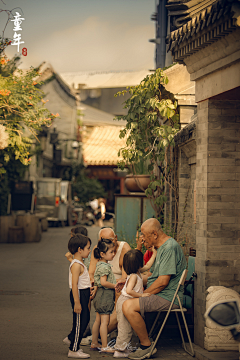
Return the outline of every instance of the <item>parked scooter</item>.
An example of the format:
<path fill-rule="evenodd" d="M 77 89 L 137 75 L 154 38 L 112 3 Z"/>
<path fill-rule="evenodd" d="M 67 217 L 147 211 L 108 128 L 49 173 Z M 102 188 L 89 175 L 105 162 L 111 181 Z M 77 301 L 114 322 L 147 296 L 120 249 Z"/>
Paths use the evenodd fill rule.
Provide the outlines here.
<path fill-rule="evenodd" d="M 240 325 L 240 313 L 239 304 L 238 300 L 232 299 L 234 300 L 225 301 L 221 301 L 217 302 L 210 307 L 206 312 L 204 316 L 207 318 L 211 319 L 215 324 L 222 328 L 230 330 L 235 340 L 239 341 L 240 343 L 240 332 L 237 331 L 236 326 Z"/>
<path fill-rule="evenodd" d="M 93 225 L 95 221 L 95 217 L 90 207 L 86 206 L 84 206 L 76 201 L 74 201 L 73 206 L 72 214 L 73 220 L 73 225 L 79 224 L 89 226 Z"/>

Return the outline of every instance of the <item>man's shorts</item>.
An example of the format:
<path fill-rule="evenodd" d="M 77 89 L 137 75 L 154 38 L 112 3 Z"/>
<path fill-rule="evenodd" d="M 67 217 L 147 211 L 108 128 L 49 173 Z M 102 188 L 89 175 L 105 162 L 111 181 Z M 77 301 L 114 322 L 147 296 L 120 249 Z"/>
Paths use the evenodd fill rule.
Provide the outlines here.
<path fill-rule="evenodd" d="M 165 299 L 164 299 L 157 295 L 152 295 L 148 297 L 141 297 L 139 298 L 140 312 L 142 317 L 144 318 L 144 313 L 149 312 L 157 312 L 161 310 L 167 310 L 170 306 L 171 302 Z M 179 306 L 174 304 L 172 308 L 175 309 L 179 308 Z"/>

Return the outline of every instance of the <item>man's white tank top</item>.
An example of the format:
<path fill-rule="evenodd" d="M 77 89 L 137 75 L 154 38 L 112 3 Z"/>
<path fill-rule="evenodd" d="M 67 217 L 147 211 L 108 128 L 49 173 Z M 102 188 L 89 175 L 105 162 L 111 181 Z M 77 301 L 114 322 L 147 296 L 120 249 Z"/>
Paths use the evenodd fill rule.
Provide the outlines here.
<path fill-rule="evenodd" d="M 140 276 L 136 274 L 137 276 L 137 282 L 134 288 L 132 289 L 136 292 L 142 294 L 143 292 L 143 280 Z M 127 276 L 127 279 L 125 284 L 122 290 L 122 295 L 127 296 L 125 297 L 134 298 L 131 295 L 127 294 L 126 290 L 128 282 L 129 279 L 132 274 L 131 274 Z"/>
<path fill-rule="evenodd" d="M 84 264 L 84 263 L 76 259 L 74 259 L 71 263 L 69 267 L 69 288 L 72 289 L 72 277 L 71 268 L 74 263 L 78 263 L 84 267 L 84 271 L 82 275 L 80 277 L 79 275 L 78 284 L 78 289 L 85 289 L 91 287 L 90 279 L 89 274 L 87 268 Z"/>
<path fill-rule="evenodd" d="M 112 261 L 109 261 L 109 262 L 112 266 L 112 270 L 115 276 L 116 280 L 120 279 L 122 276 L 122 271 L 119 266 L 119 261 L 123 246 L 124 246 L 125 242 L 121 241 L 117 250 L 117 252 Z"/>

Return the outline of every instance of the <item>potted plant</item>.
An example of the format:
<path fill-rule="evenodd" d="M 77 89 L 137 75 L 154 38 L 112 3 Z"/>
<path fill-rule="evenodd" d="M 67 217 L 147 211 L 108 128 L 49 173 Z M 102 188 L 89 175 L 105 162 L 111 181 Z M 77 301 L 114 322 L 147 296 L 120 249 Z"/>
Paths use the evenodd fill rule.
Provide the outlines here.
<path fill-rule="evenodd" d="M 126 138 L 126 146 L 120 149 L 118 155 L 122 158 L 119 162 L 119 167 L 123 169 L 127 166 L 134 168 L 138 164 L 142 163 L 147 164 L 147 173 L 150 177 L 150 181 L 148 187 L 145 191 L 146 196 L 151 199 L 152 205 L 156 212 L 157 218 L 162 215 L 164 205 L 167 199 L 166 194 L 166 184 L 172 185 L 169 176 L 172 170 L 172 164 L 168 156 L 168 152 L 174 144 L 174 136 L 179 129 L 179 117 L 177 108 L 177 104 L 172 94 L 166 91 L 164 85 L 168 83 L 168 80 L 162 69 L 157 69 L 154 73 L 143 79 L 139 85 L 131 87 L 127 87 L 125 91 L 119 92 L 114 96 L 123 95 L 128 92 L 130 96 L 124 103 L 124 108 L 128 109 L 127 115 L 117 116 L 116 120 L 126 120 L 126 127 L 120 131 L 120 138 Z"/>
<path fill-rule="evenodd" d="M 125 184 L 126 188 L 129 192 L 141 192 L 145 191 L 150 183 L 150 176 L 148 173 L 148 165 L 144 160 L 140 160 L 138 163 L 134 163 L 130 165 L 129 166 L 130 174 L 127 175 L 125 180 Z"/>

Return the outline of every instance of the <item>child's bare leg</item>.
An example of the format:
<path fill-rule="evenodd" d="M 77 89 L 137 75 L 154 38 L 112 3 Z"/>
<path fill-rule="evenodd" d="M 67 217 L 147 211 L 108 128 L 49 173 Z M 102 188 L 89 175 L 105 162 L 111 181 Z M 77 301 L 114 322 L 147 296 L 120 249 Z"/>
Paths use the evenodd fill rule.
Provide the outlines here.
<path fill-rule="evenodd" d="M 98 219 L 98 225 L 99 227 L 103 227 L 104 225 L 103 221 L 100 217 L 100 219 Z"/>
<path fill-rule="evenodd" d="M 107 342 L 107 336 L 108 332 L 107 329 L 110 319 L 110 315 L 107 315 L 103 314 L 105 315 L 100 315 L 101 318 L 100 333 L 102 344 L 102 349 L 105 348 L 107 348 L 108 343 Z M 113 349 L 109 349 L 108 352 L 114 353 L 114 351 Z"/>
<path fill-rule="evenodd" d="M 101 320 L 99 313 L 96 313 L 96 318 L 92 328 L 92 342 L 91 346 L 92 348 L 95 347 L 101 347 L 101 346 L 98 342 L 99 332 L 100 328 Z"/>
<path fill-rule="evenodd" d="M 107 327 L 109 323 L 110 319 L 110 315 L 107 315 L 103 314 L 105 315 L 100 315 L 101 319 L 100 330 L 100 334 L 102 343 L 102 347 L 107 347 Z"/>

